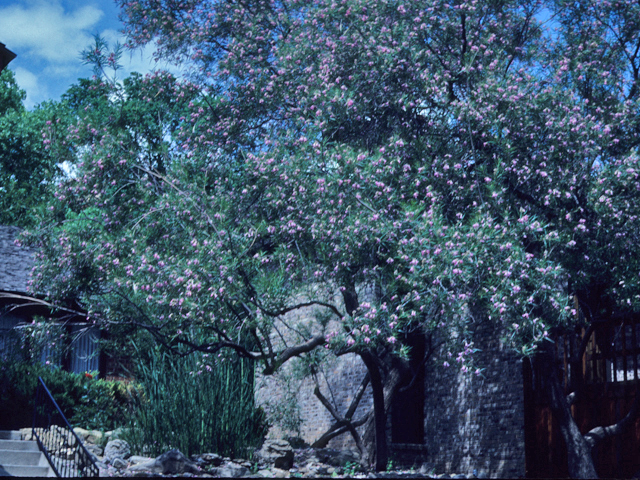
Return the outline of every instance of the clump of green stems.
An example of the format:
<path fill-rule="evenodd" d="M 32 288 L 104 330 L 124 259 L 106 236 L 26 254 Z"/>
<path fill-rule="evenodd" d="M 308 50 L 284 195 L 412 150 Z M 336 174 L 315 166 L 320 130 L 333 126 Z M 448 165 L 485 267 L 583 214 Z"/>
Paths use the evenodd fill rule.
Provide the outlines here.
<path fill-rule="evenodd" d="M 140 357 L 135 378 L 141 388 L 135 400 L 135 407 L 126 437 L 136 451 L 155 457 L 175 447 L 187 456 L 207 452 L 214 452 L 230 457 L 245 456 L 263 440 L 267 427 L 263 411 L 254 406 L 254 367 L 250 361 L 235 356 L 211 361 L 198 352 L 178 357 L 155 349 Z"/>

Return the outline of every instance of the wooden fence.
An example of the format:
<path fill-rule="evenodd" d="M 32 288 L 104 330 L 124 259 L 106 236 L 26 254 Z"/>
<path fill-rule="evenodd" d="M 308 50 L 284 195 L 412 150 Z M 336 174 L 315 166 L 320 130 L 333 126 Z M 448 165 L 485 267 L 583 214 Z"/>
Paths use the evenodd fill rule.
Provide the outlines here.
<path fill-rule="evenodd" d="M 580 371 L 573 371 L 569 361 L 579 350 L 585 331 L 572 335 L 562 336 L 556 339 L 557 356 L 560 360 L 565 388 L 575 380 L 583 382 L 583 395 L 572 407 L 572 414 L 583 434 L 595 427 L 615 424 L 626 415 L 635 399 L 636 389 L 640 379 L 640 325 L 633 321 L 614 324 L 601 324 L 590 333 L 585 352 L 579 364 Z M 526 475 L 530 478 L 547 478 L 568 477 L 567 464 L 567 451 L 557 423 L 552 415 L 546 395 L 546 377 L 531 367 L 531 362 L 525 361 L 524 372 Z M 637 418 L 621 435 L 604 440 L 595 448 L 594 457 L 597 473 L 604 478 L 632 478 L 640 472 L 640 418 Z M 571 378 L 576 374 L 580 379 Z"/>

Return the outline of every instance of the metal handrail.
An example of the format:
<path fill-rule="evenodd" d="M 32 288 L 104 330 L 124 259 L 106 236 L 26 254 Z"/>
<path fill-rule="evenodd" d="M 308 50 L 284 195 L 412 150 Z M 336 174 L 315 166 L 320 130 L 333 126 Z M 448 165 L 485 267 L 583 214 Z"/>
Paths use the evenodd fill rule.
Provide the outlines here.
<path fill-rule="evenodd" d="M 62 411 L 46 386 L 42 378 L 38 376 L 38 386 L 36 392 L 32 431 L 33 435 L 37 442 L 39 448 L 44 454 L 57 477 L 99 477 L 99 470 L 94 460 L 70 425 Z"/>

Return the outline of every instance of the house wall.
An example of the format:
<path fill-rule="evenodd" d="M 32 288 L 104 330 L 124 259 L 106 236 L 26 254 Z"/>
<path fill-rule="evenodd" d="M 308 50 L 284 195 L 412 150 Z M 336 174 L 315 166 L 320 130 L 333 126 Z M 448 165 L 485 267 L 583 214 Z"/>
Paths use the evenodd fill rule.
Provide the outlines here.
<path fill-rule="evenodd" d="M 21 318 L 6 312 L 3 313 L 2 307 L 0 305 L 0 359 L 6 360 L 10 359 L 19 354 L 19 348 L 20 344 L 17 333 L 13 328 L 20 322 Z"/>

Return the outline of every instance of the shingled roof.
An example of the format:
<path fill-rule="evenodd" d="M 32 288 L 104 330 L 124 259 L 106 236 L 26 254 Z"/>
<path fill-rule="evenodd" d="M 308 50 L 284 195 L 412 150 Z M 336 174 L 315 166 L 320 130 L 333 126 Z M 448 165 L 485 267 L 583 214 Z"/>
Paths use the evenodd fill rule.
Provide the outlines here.
<path fill-rule="evenodd" d="M 15 241 L 22 229 L 16 227 L 0 226 L 0 292 L 27 293 L 27 285 L 34 260 L 33 250 L 16 245 Z"/>

